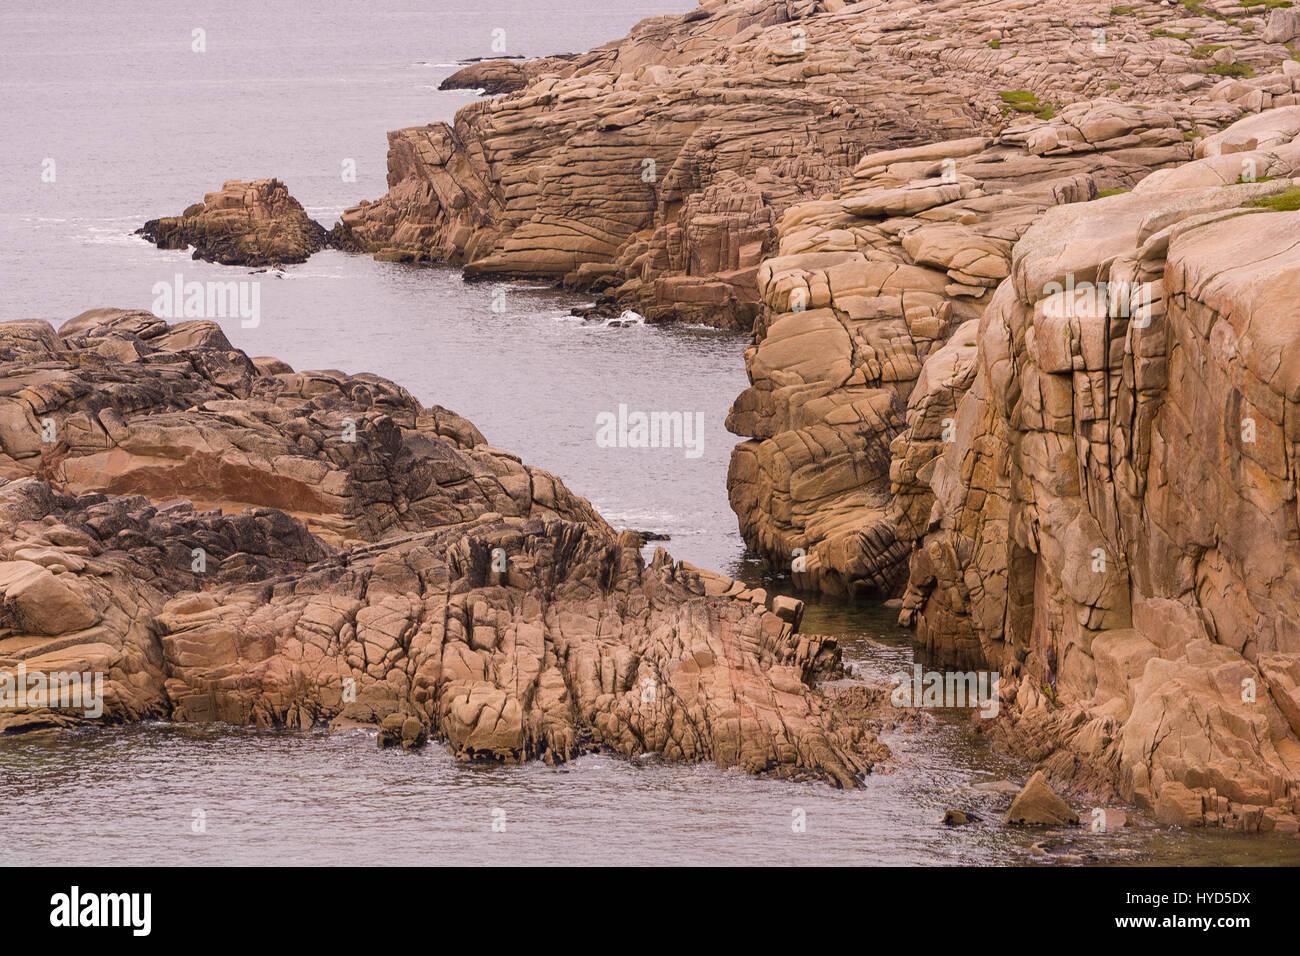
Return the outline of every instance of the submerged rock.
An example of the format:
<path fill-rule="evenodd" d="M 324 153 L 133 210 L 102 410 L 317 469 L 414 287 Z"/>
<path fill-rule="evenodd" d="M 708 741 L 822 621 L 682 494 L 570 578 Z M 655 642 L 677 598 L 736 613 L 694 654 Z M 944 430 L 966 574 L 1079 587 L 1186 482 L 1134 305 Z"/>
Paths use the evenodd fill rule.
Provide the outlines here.
<path fill-rule="evenodd" d="M 439 90 L 481 89 L 485 94 L 495 96 L 521 89 L 528 82 L 528 71 L 524 63 L 509 59 L 497 59 L 480 61 L 466 65 L 442 81 L 439 86 Z"/>
<path fill-rule="evenodd" d="M 181 216 L 151 220 L 136 233 L 163 249 L 181 249 L 194 246 L 193 258 L 228 265 L 266 266 L 301 262 L 327 246 L 328 235 L 324 227 L 309 218 L 298 201 L 291 196 L 283 183 L 276 179 L 261 179 L 247 182 L 237 180 L 224 183 L 220 191 L 206 194 L 202 203 L 189 206 Z"/>
<path fill-rule="evenodd" d="M 416 749 L 427 743 L 428 735 L 424 723 L 416 717 L 397 712 L 389 715 L 382 720 L 377 738 L 377 744 L 381 749 L 397 745 L 406 750 Z"/>

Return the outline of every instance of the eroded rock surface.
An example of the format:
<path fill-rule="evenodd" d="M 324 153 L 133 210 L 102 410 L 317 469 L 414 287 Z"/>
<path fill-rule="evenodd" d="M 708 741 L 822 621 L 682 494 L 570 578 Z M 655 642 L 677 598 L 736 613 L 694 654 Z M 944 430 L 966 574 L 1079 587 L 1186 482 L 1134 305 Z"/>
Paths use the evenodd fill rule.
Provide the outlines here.
<path fill-rule="evenodd" d="M 956 405 L 953 441 L 943 447 L 929 479 L 936 506 L 912 562 L 904 612 L 924 646 L 958 666 L 999 670 L 1015 695 L 1006 708 L 1018 744 L 1059 779 L 1116 791 L 1167 821 L 1295 832 L 1300 800 L 1300 531 L 1296 495 L 1300 401 L 1300 328 L 1293 319 L 1300 260 L 1300 106 L 1254 115 L 1196 143 L 1197 161 L 1153 173 L 1125 194 L 1050 209 L 1016 243 L 1010 269 L 980 321 L 974 372 Z"/>
<path fill-rule="evenodd" d="M 267 266 L 302 262 L 326 246 L 328 235 L 323 226 L 308 217 L 300 203 L 290 195 L 286 186 L 276 178 L 250 181 L 227 181 L 219 191 L 206 194 L 202 203 L 189 206 L 181 216 L 150 220 L 137 233 L 163 249 L 183 249 L 194 246 L 193 258 L 228 265 Z"/>
<path fill-rule="evenodd" d="M 192 321 L 171 325 L 148 312 L 99 309 L 69 320 L 57 332 L 43 321 L 0 324 L 0 477 L 38 476 L 72 491 L 188 498 L 199 508 L 273 507 L 289 513 L 330 542 L 373 541 L 395 533 L 421 531 L 494 512 L 513 517 L 558 517 L 605 526 L 585 500 L 571 494 L 557 478 L 489 445 L 473 424 L 441 407 L 425 408 L 402 387 L 378 376 L 326 370 L 298 372 L 274 358 L 251 358 L 232 347 L 216 322 Z"/>
<path fill-rule="evenodd" d="M 451 125 L 439 123 L 389 133 L 389 193 L 347 210 L 332 234 L 339 245 L 393 260 L 449 260 L 477 276 L 523 274 L 549 277 L 606 295 L 613 311 L 629 306 L 653 320 L 675 318 L 746 328 L 760 311 L 754 276 L 776 247 L 776 223 L 790 206 L 832 194 L 865 153 L 999 131 L 1016 112 L 1049 116 L 1066 105 L 1105 96 L 1151 105 L 1196 102 L 1196 120 L 1216 128 L 1250 110 L 1295 101 L 1291 76 L 1262 77 L 1290 58 L 1280 18 L 1215 0 L 1193 9 L 1156 3 L 1090 8 L 1067 2 L 863 0 L 713 0 L 686 14 L 645 19 L 624 38 L 587 53 L 506 66 L 497 61 L 467 67 L 466 86 L 500 73 L 510 95 L 467 105 Z M 1116 137 L 1100 126 L 1087 132 L 1094 142 Z M 1139 152 L 1151 139 L 1130 144 Z"/>
<path fill-rule="evenodd" d="M 168 324 L 147 313 L 105 309 L 83 314 L 57 330 L 38 320 L 0 326 L 0 672 L 103 674 L 103 716 L 35 701 L 0 711 L 0 732 L 149 717 L 299 727 L 320 722 L 382 724 L 384 740 L 416 747 L 427 732 L 466 759 L 563 761 L 592 750 L 645 754 L 854 785 L 888 750 L 813 684 L 842 673 L 835 640 L 796 633 L 801 605 L 672 560 L 661 549 L 647 567 L 636 535 L 617 534 L 555 478 L 487 445 L 472 424 L 441 408 L 425 409 L 403 389 L 374 375 L 295 371 L 275 359 L 252 359 L 232 348 L 213 322 Z"/>
<path fill-rule="evenodd" d="M 778 255 L 764 262 L 758 277 L 764 310 L 744 359 L 751 385 L 733 404 L 726 427 L 747 439 L 734 450 L 728 478 L 729 496 L 747 543 L 777 565 L 792 568 L 799 586 L 839 594 L 891 597 L 903 590 L 912 543 L 927 524 L 933 500 L 927 481 L 936 452 L 952 437 L 957 396 L 968 387 L 975 357 L 979 318 L 1010 271 L 1012 244 L 1049 208 L 1130 187 L 1154 170 L 1192 159 L 1196 120 L 1183 110 L 1134 109 L 1111 100 L 1070 105 L 1052 119 L 1013 123 L 995 138 L 976 137 L 866 155 L 836 197 L 795 206 L 780 220 Z"/>

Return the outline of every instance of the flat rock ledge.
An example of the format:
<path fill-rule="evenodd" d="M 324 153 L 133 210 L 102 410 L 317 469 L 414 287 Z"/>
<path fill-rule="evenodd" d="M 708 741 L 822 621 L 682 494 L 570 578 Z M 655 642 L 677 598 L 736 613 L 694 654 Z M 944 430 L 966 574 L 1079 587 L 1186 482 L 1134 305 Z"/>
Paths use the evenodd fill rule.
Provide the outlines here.
<path fill-rule="evenodd" d="M 137 233 L 162 249 L 194 248 L 193 258 L 222 264 L 261 267 L 302 262 L 328 245 L 328 234 L 324 227 L 308 217 L 300 203 L 293 198 L 280 180 L 267 178 L 250 181 L 231 180 L 225 183 L 219 191 L 206 194 L 202 203 L 191 205 L 179 216 L 148 221 Z"/>
<path fill-rule="evenodd" d="M 557 479 L 489 446 L 471 424 L 443 408 L 426 409 L 401 388 L 377 376 L 295 371 L 279 360 L 245 356 L 210 322 L 167 323 L 148 313 L 101 308 L 55 327 L 37 319 L 0 325 L 0 672 L 98 672 L 105 682 L 102 718 L 38 701 L 0 711 L 0 732 L 157 718 L 280 727 L 380 725 L 415 744 L 424 732 L 467 760 L 563 762 L 588 751 L 647 754 L 854 787 L 887 752 L 862 720 L 860 704 L 815 689 L 819 679 L 843 676 L 835 640 L 796 632 L 802 606 L 657 553 L 647 565 L 632 535 L 617 533 Z"/>

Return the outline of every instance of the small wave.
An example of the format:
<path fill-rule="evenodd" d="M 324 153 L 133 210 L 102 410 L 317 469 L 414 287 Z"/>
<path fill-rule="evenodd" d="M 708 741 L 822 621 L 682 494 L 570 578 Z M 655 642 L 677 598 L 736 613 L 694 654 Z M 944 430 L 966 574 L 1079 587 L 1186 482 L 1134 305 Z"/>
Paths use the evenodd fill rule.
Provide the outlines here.
<path fill-rule="evenodd" d="M 672 329 L 684 331 L 717 333 L 721 335 L 737 336 L 746 334 L 733 329 L 726 329 L 699 323 L 681 323 L 672 325 Z"/>
<path fill-rule="evenodd" d="M 121 244 L 139 242 L 140 238 L 131 231 L 124 231 L 120 228 L 100 227 L 91 227 L 74 235 L 75 239 L 83 244 Z"/>
<path fill-rule="evenodd" d="M 601 325 L 605 328 L 621 328 L 645 325 L 645 320 L 642 315 L 632 310 L 624 310 L 619 316 L 606 319 Z"/>

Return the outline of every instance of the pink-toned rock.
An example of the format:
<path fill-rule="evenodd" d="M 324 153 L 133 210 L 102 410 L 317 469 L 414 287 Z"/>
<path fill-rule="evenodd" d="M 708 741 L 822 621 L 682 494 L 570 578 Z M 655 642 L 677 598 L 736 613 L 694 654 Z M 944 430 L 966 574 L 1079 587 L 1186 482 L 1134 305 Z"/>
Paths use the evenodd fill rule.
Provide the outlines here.
<path fill-rule="evenodd" d="M 659 549 L 649 566 L 639 555 L 640 535 L 619 535 L 557 479 L 487 445 L 473 425 L 442 408 L 424 408 L 399 386 L 373 375 L 295 371 L 274 359 L 249 360 L 211 323 L 168 324 L 148 313 L 101 309 L 71 319 L 58 334 L 44 322 L 0 323 L 0 672 L 99 674 L 102 715 L 58 701 L 11 704 L 0 712 L 0 732 L 149 718 L 282 726 L 379 724 L 380 743 L 415 748 L 431 735 L 464 759 L 563 762 L 590 751 L 645 754 L 854 787 L 888 752 L 867 729 L 856 705 L 845 709 L 815 683 L 843 674 L 835 640 L 796 632 L 803 605 L 678 562 Z"/>
<path fill-rule="evenodd" d="M 327 245 L 327 230 L 307 216 L 301 204 L 289 194 L 286 186 L 277 179 L 226 182 L 219 191 L 206 194 L 202 203 L 189 206 L 181 216 L 150 220 L 137 233 L 164 250 L 194 248 L 193 258 L 229 265 L 266 266 L 302 262 Z"/>

